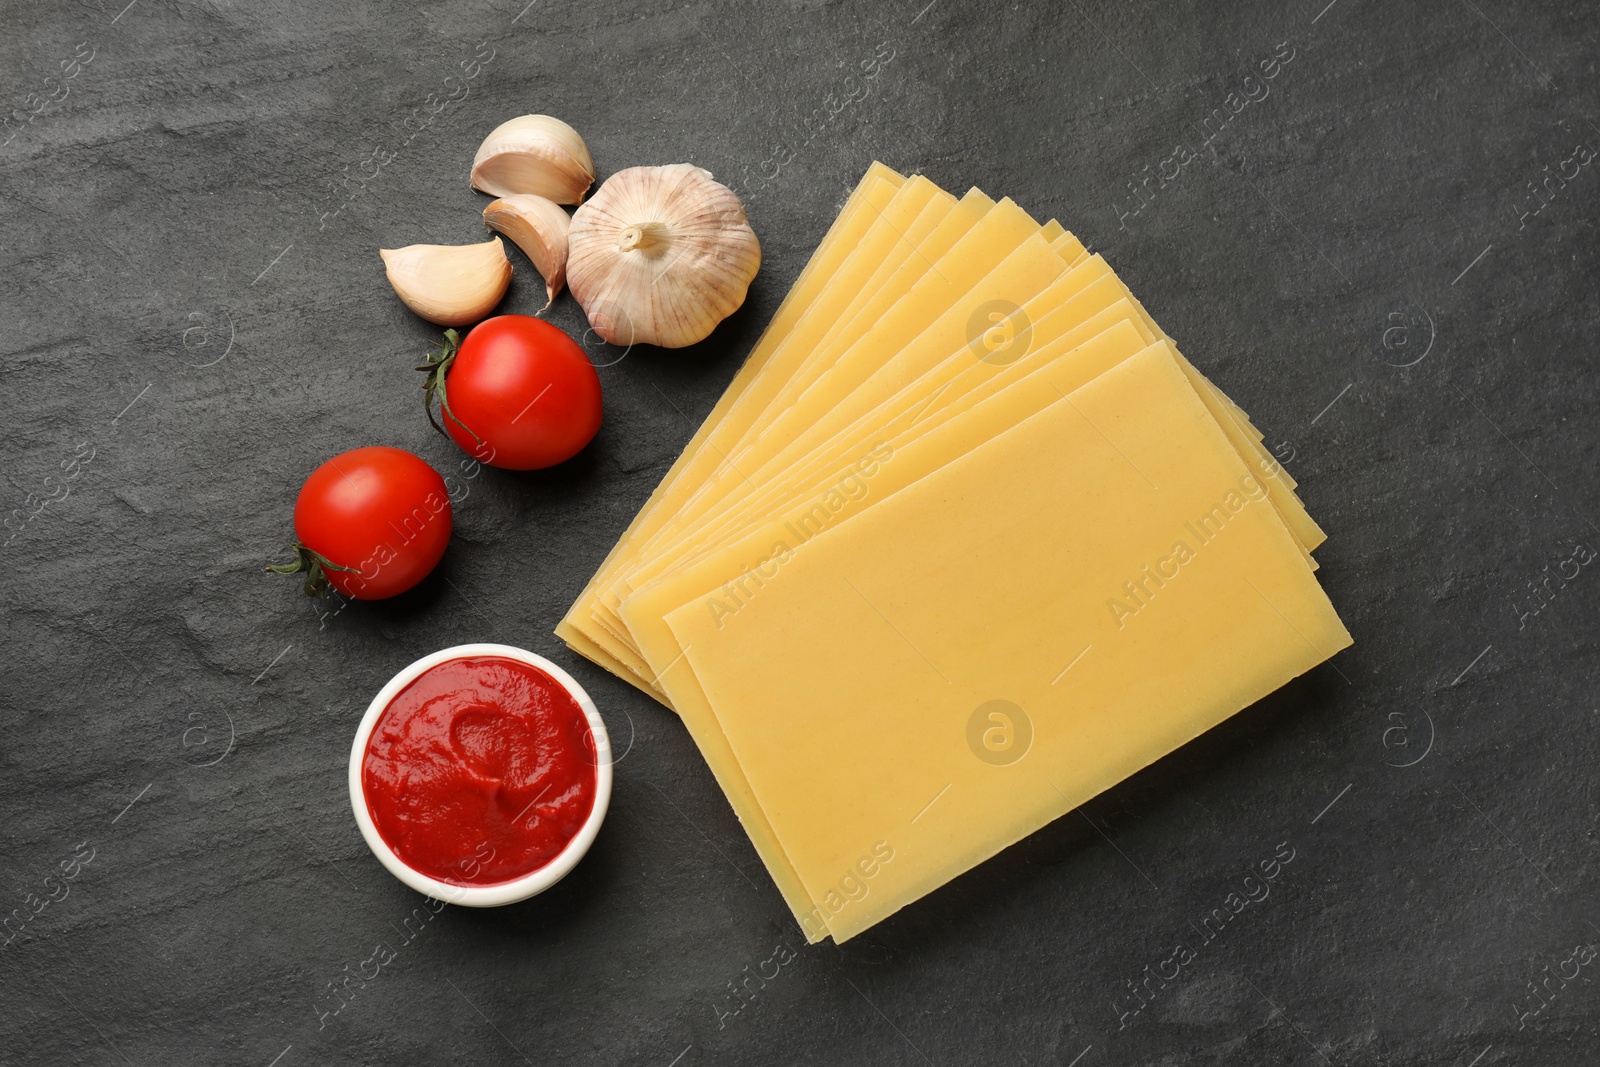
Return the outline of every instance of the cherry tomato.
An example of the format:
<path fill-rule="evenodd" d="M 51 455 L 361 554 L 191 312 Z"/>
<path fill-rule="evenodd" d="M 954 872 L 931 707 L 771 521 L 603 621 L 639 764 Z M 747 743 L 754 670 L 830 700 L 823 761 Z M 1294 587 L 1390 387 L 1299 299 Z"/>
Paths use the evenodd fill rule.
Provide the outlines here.
<path fill-rule="evenodd" d="M 588 444 L 600 427 L 602 414 L 601 386 L 596 371 L 581 347 L 556 326 L 535 317 L 511 314 L 493 317 L 477 325 L 461 343 L 445 375 L 447 409 L 442 412 L 442 421 L 457 445 L 488 465 L 515 470 L 543 469 L 569 459 Z"/>
<path fill-rule="evenodd" d="M 354 449 L 329 459 L 308 477 L 296 500 L 294 512 L 298 560 L 293 564 L 268 567 L 281 573 L 308 572 L 306 592 L 314 591 L 320 575 L 341 594 L 358 599 L 385 599 L 410 589 L 430 573 L 444 554 L 452 528 L 452 509 L 443 478 L 420 457 L 399 448 L 377 446 Z"/>

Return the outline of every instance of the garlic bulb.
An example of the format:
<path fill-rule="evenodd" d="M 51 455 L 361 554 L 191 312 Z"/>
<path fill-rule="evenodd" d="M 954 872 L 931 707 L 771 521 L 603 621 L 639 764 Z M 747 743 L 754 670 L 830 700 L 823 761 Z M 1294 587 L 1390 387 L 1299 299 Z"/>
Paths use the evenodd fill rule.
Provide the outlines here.
<path fill-rule="evenodd" d="M 570 218 L 562 207 L 543 197 L 531 194 L 516 194 L 498 199 L 490 203 L 483 212 L 485 224 L 491 229 L 507 236 L 527 255 L 546 282 L 547 309 L 563 287 L 566 271 Z"/>
<path fill-rule="evenodd" d="M 498 236 L 484 243 L 458 246 L 436 245 L 414 245 L 392 250 L 380 250 L 390 284 L 405 304 L 425 320 L 444 326 L 470 326 L 487 317 L 504 295 L 512 275 L 512 268 Z"/>
<path fill-rule="evenodd" d="M 493 195 L 534 194 L 560 204 L 577 205 L 594 181 L 595 168 L 586 144 L 573 128 L 560 120 L 544 115 L 528 115 L 512 119 L 495 128 L 482 143 L 474 159 L 470 179 L 473 188 Z"/>
<path fill-rule="evenodd" d="M 667 166 L 630 168 L 613 175 L 573 217 L 569 233 L 568 285 L 598 334 L 609 343 L 625 345 L 640 341 L 674 349 L 699 342 L 741 305 L 760 264 L 760 246 L 737 196 L 702 169 L 686 163 Z"/>

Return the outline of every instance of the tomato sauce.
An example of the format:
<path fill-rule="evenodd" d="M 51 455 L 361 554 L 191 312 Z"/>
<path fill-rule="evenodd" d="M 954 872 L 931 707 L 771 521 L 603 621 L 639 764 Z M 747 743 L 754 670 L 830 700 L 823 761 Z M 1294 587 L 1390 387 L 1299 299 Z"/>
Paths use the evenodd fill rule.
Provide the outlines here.
<path fill-rule="evenodd" d="M 362 781 L 367 807 L 380 836 L 400 860 L 414 870 L 448 884 L 466 886 L 495 885 L 527 875 L 553 860 L 580 830 L 594 807 L 597 781 L 594 739 L 583 709 L 557 680 L 531 664 L 505 657 L 483 656 L 449 660 L 425 670 L 389 703 L 372 732 L 362 762 Z"/>

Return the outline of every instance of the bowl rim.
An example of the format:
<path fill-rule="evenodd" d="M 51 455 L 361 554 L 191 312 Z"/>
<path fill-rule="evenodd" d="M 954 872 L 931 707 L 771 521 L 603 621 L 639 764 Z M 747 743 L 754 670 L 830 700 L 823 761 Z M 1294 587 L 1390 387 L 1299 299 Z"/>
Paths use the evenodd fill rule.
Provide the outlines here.
<path fill-rule="evenodd" d="M 350 800 L 359 829 L 370 850 L 388 871 L 412 889 L 444 902 L 473 907 L 495 907 L 520 901 L 541 893 L 560 881 L 582 859 L 597 835 L 608 809 L 613 777 L 610 739 L 595 704 L 578 682 L 560 666 L 528 650 L 497 643 L 467 643 L 440 650 L 418 659 L 394 675 L 375 695 L 362 718 L 353 741 L 348 771 Z M 453 885 L 417 871 L 402 861 L 378 832 L 367 805 L 362 780 L 362 765 L 370 736 L 385 710 L 400 692 L 426 670 L 450 660 L 493 655 L 517 660 L 543 670 L 562 686 L 582 708 L 594 739 L 596 786 L 593 808 L 580 830 L 552 860 L 528 874 L 506 882 L 483 886 Z"/>

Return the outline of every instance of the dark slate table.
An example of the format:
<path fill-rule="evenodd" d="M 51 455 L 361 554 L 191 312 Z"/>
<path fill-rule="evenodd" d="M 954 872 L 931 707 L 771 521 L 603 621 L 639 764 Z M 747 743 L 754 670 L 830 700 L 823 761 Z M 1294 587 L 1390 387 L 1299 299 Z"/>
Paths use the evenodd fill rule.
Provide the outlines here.
<path fill-rule="evenodd" d="M 828 2 L 668 4 L 474 0 L 408 5 L 89 0 L 4 7 L 0 184 L 7 550 L 0 784 L 0 875 L 16 929 L 0 956 L 0 1060 L 7 1064 L 712 1064 L 1592 1064 L 1600 1020 L 1597 838 L 1596 371 L 1597 12 L 1592 4 L 1497 0 L 1203 4 Z M 807 947 L 688 736 L 673 716 L 566 650 L 550 630 L 728 382 L 852 185 L 874 157 L 957 190 L 974 184 L 1065 223 L 1109 259 L 1191 357 L 1251 413 L 1328 533 L 1320 576 L 1357 639 L 1354 649 L 847 945 Z M 523 112 L 555 113 L 584 132 L 603 176 L 631 164 L 694 161 L 742 193 L 766 256 L 747 306 L 693 350 L 616 353 L 588 337 L 605 387 L 606 426 L 581 458 L 543 474 L 482 473 L 458 500 L 456 538 L 437 575 L 403 599 L 324 614 L 261 564 L 284 555 L 299 482 L 330 454 L 367 443 L 402 445 L 444 468 L 461 454 L 425 424 L 414 362 L 433 333 L 392 298 L 375 252 L 381 246 L 480 239 L 467 163 L 488 128 Z M 345 763 L 359 713 L 390 674 L 427 651 L 474 639 L 516 643 L 558 660 L 590 687 L 622 752 L 610 817 L 589 858 L 551 893 L 500 911 L 449 909 L 406 935 L 419 901 L 368 854 L 348 810 Z M 1261 861 L 1288 854 L 1276 880 L 1207 941 L 1198 928 Z M 521 260 L 507 309 L 537 310 L 541 286 Z M 581 336 L 581 312 L 565 298 L 550 318 Z M 396 958 L 354 981 L 381 942 Z"/>

